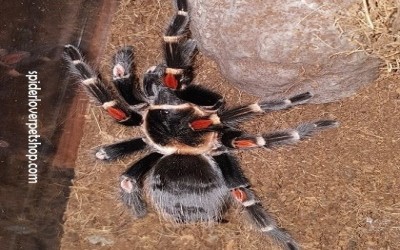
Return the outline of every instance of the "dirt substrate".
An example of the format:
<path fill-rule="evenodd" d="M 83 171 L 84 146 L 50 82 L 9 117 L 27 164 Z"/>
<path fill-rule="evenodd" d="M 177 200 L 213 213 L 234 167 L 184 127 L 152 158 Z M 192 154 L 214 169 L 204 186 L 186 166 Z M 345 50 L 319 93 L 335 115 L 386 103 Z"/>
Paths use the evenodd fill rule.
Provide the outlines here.
<path fill-rule="evenodd" d="M 294 146 L 271 151 L 259 149 L 237 153 L 243 168 L 264 205 L 278 220 L 280 224 L 291 232 L 304 249 L 397 249 L 400 244 L 400 128 L 400 75 L 383 76 L 362 90 L 355 96 L 336 103 L 321 105 L 305 105 L 286 111 L 264 115 L 246 124 L 242 127 L 254 133 L 294 127 L 299 123 L 324 118 L 332 118 L 342 122 L 339 128 L 326 131 Z M 151 208 L 146 218 L 135 221 L 119 200 L 118 190 L 119 176 L 129 164 L 139 159 L 143 154 L 132 156 L 116 162 L 106 163 L 96 160 L 93 153 L 96 146 L 140 135 L 139 129 L 123 127 L 116 124 L 98 108 L 92 106 L 87 109 L 86 123 L 76 166 L 76 173 L 67 210 L 61 249 L 227 249 L 275 249 L 273 242 L 257 233 L 249 227 L 238 208 L 231 208 L 226 215 L 228 223 L 209 225 L 176 225 L 165 222 Z M 168 1 L 162 2 L 141 0 L 132 2 L 124 1 L 113 23 L 113 31 L 107 54 L 111 55 L 116 48 L 125 44 L 135 45 L 139 73 L 161 60 L 160 36 L 171 13 Z M 219 73 L 215 63 L 199 54 L 197 58 L 198 74 L 196 81 L 223 94 L 230 105 L 244 104 L 256 100 L 229 85 Z M 101 71 L 110 72 L 107 58 Z"/>

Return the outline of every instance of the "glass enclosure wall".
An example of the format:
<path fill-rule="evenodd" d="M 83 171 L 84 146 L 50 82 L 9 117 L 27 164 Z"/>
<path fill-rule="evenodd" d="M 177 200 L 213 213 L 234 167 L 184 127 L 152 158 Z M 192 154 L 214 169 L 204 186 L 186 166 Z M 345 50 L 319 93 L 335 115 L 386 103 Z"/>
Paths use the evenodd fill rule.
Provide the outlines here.
<path fill-rule="evenodd" d="M 62 231 L 63 215 L 69 193 L 69 186 L 74 174 L 74 163 L 81 136 L 86 106 L 86 98 L 82 98 L 74 85 L 65 76 L 65 67 L 61 59 L 64 44 L 70 43 L 77 45 L 84 51 L 90 61 L 98 60 L 93 55 L 101 55 L 107 40 L 108 30 L 112 15 L 116 8 L 117 1 L 83 1 L 79 0 L 67 1 L 33 1 L 24 0 L 20 1 L 2 1 L 0 20 L 0 98 L 1 102 L 0 115 L 0 243 L 1 249 L 58 249 Z"/>

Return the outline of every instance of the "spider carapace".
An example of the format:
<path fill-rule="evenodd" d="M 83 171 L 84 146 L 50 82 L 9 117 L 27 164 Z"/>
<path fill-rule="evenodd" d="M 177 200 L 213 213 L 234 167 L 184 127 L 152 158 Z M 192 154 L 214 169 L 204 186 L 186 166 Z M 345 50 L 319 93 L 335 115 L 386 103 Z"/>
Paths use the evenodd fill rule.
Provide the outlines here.
<path fill-rule="evenodd" d="M 122 200 L 132 212 L 135 217 L 143 217 L 147 213 L 145 196 L 162 215 L 169 220 L 180 223 L 221 221 L 226 210 L 232 203 L 240 205 L 255 228 L 274 239 L 286 249 L 299 249 L 298 245 L 288 232 L 277 226 L 275 220 L 267 213 L 250 187 L 250 184 L 234 155 L 235 151 L 257 147 L 272 148 L 295 143 L 318 131 L 337 126 L 337 122 L 332 120 L 322 120 L 300 124 L 295 128 L 255 135 L 246 133 L 239 128 L 239 123 L 258 114 L 285 109 L 308 102 L 313 96 L 310 92 L 301 93 L 286 99 L 266 101 L 225 109 L 225 101 L 221 95 L 192 82 L 194 75 L 193 60 L 196 48 L 196 42 L 189 37 L 189 10 L 186 0 L 176 0 L 176 12 L 163 37 L 164 61 L 158 65 L 150 67 L 145 73 L 142 80 L 138 80 L 134 71 L 134 55 L 132 47 L 126 46 L 117 51 L 113 59 L 112 84 L 106 84 L 98 74 L 83 59 L 81 52 L 74 45 L 65 45 L 64 58 L 68 65 L 69 73 L 87 92 L 91 98 L 119 123 L 126 126 L 140 126 L 143 133 L 142 137 L 132 138 L 109 145 L 100 146 L 97 150 L 96 157 L 101 160 L 114 160 L 145 149 L 149 153 L 131 166 L 121 175 L 120 186 Z"/>

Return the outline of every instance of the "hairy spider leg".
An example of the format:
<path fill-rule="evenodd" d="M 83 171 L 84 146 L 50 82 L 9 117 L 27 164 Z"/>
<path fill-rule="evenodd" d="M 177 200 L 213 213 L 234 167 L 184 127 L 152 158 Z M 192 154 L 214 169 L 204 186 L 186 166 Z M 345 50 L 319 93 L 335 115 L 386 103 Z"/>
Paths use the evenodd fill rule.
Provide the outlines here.
<path fill-rule="evenodd" d="M 164 86 L 162 80 L 161 80 L 164 73 L 164 69 L 163 67 L 159 65 L 160 66 L 154 66 L 148 69 L 145 73 L 143 77 L 143 89 L 144 93 L 149 100 L 154 100 L 157 96 L 160 90 Z"/>
<path fill-rule="evenodd" d="M 321 120 L 313 122 L 300 124 L 296 128 L 279 131 L 268 133 L 261 135 L 252 135 L 246 134 L 239 130 L 227 130 L 222 134 L 221 141 L 226 148 L 237 149 L 245 149 L 257 147 L 262 147 L 270 149 L 281 146 L 294 144 L 304 139 L 309 137 L 315 133 L 330 128 L 334 128 L 338 126 L 338 122 L 333 120 Z"/>
<path fill-rule="evenodd" d="M 176 91 L 176 95 L 181 99 L 195 104 L 202 107 L 204 109 L 212 111 L 215 110 L 215 111 L 223 107 L 225 103 L 224 99 L 221 95 L 214 92 L 199 85 L 192 84 L 185 88 L 186 89 Z"/>
<path fill-rule="evenodd" d="M 63 56 L 68 65 L 69 72 L 87 92 L 97 104 L 101 105 L 115 120 L 124 125 L 131 126 L 139 126 L 142 122 L 142 116 L 137 112 L 130 108 L 129 104 L 117 93 L 114 91 L 101 80 L 99 75 L 83 60 L 83 57 L 78 49 L 74 46 L 69 44 L 64 47 L 64 52 Z"/>
<path fill-rule="evenodd" d="M 147 155 L 140 160 L 135 163 L 129 168 L 125 172 L 121 177 L 120 188 L 120 192 L 122 201 L 126 204 L 136 218 L 140 218 L 145 216 L 147 212 L 146 205 L 143 198 L 143 180 L 146 174 L 163 156 L 162 154 L 154 152 Z"/>
<path fill-rule="evenodd" d="M 187 4 L 186 0 L 178 0 L 176 3 L 177 11 L 166 30 L 163 39 L 164 58 L 166 66 L 165 73 L 163 78 L 165 86 L 175 90 L 184 88 L 189 84 L 190 84 L 193 78 L 193 68 L 192 64 L 193 58 L 196 48 L 196 44 L 194 40 L 188 39 L 189 33 L 188 25 L 189 23 L 189 18 Z"/>
<path fill-rule="evenodd" d="M 235 127 L 241 122 L 246 120 L 256 115 L 268 112 L 286 109 L 290 108 L 297 105 L 304 104 L 312 98 L 312 94 L 309 92 L 304 92 L 306 93 L 299 94 L 287 99 L 284 99 L 268 101 L 241 106 L 225 110 L 224 109 L 220 109 L 217 116 L 214 114 L 209 117 L 204 117 L 199 120 L 203 121 L 202 126 L 195 126 L 200 122 L 195 120 L 191 122 L 190 126 L 195 130 L 219 130 L 224 127 Z M 205 124 L 209 124 L 206 126 Z"/>
<path fill-rule="evenodd" d="M 242 206 L 250 222 L 261 232 L 271 237 L 286 249 L 291 250 L 299 249 L 298 245 L 294 239 L 283 229 L 278 227 L 276 222 L 272 217 L 262 206 L 259 200 L 251 189 L 249 182 L 243 173 L 237 160 L 233 156 L 228 153 L 223 153 L 213 157 L 221 170 L 223 176 L 232 198 L 235 201 Z"/>
<path fill-rule="evenodd" d="M 311 99 L 313 95 L 309 92 L 305 92 L 294 96 L 287 99 L 281 99 L 269 101 L 265 101 L 248 105 L 242 106 L 226 110 L 221 111 L 219 115 L 221 122 L 226 125 L 233 126 L 237 125 L 237 123 L 247 119 L 257 114 L 287 109 L 307 102 Z"/>
<path fill-rule="evenodd" d="M 112 75 L 113 83 L 119 93 L 125 100 L 129 105 L 134 105 L 147 102 L 147 100 L 141 88 L 139 80 L 135 74 L 134 54 L 132 46 L 126 46 L 116 52 L 116 54 L 113 57 L 112 63 L 113 63 Z"/>
<path fill-rule="evenodd" d="M 193 64 L 193 60 L 196 48 L 196 42 L 192 39 L 188 39 L 189 35 L 188 25 L 189 21 L 188 8 L 186 0 L 178 0 L 176 3 L 177 10 L 176 14 L 167 28 L 163 38 L 164 57 L 166 66 L 163 81 L 164 85 L 172 89 L 176 90 L 176 95 L 183 100 L 196 104 L 210 110 L 216 110 L 221 107 L 224 103 L 222 96 L 212 91 L 198 85 L 191 84 L 194 72 Z"/>
<path fill-rule="evenodd" d="M 115 143 L 106 145 L 103 145 L 98 148 L 96 152 L 96 158 L 100 159 L 101 160 L 115 160 L 119 158 L 121 158 L 125 156 L 145 149 L 149 146 L 144 142 L 143 138 L 134 138 L 132 139 L 131 139 Z"/>

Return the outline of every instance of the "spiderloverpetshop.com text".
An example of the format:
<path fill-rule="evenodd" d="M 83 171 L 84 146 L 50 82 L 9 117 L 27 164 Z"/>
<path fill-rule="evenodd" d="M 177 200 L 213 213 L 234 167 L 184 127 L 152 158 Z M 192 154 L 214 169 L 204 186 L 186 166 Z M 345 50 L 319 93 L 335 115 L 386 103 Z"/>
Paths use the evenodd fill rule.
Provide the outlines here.
<path fill-rule="evenodd" d="M 40 135 L 38 131 L 38 120 L 39 116 L 38 107 L 40 103 L 41 99 L 37 98 L 41 90 L 40 83 L 38 79 L 38 71 L 28 71 L 28 74 L 26 76 L 28 80 L 28 121 L 26 125 L 28 129 L 28 152 L 26 155 L 28 162 L 28 183 L 37 183 L 38 179 L 38 166 L 37 164 L 39 148 L 41 144 L 40 139 Z"/>

